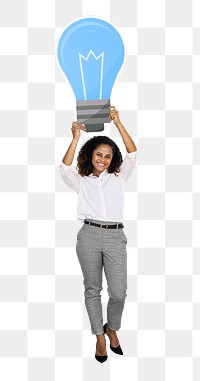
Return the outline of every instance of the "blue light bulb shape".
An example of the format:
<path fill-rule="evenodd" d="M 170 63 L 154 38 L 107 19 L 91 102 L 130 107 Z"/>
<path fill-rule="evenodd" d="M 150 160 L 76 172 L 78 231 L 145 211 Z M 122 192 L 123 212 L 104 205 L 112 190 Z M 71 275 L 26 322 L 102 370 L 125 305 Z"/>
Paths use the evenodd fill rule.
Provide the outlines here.
<path fill-rule="evenodd" d="M 102 131 L 102 122 L 109 122 L 108 113 L 108 107 L 110 104 L 110 97 L 113 85 L 124 60 L 124 45 L 121 37 L 115 28 L 106 21 L 96 18 L 83 18 L 69 25 L 64 31 L 59 40 L 57 52 L 58 59 L 60 66 L 71 85 L 77 101 L 77 115 L 79 121 L 88 125 L 97 125 Z"/>

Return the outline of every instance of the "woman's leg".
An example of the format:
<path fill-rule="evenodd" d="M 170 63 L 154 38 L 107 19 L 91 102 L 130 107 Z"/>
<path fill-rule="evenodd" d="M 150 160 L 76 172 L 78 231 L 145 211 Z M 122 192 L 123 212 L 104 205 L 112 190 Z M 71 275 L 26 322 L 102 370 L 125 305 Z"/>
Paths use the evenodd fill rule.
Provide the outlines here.
<path fill-rule="evenodd" d="M 121 328 L 121 322 L 122 314 L 124 309 L 127 287 L 127 251 L 126 249 L 127 239 L 122 229 L 111 229 L 109 230 L 104 230 L 103 234 L 102 245 L 103 259 L 105 275 L 107 280 L 109 299 L 107 309 L 107 325 L 110 330 L 116 331 Z"/>
<path fill-rule="evenodd" d="M 83 226 L 78 233 L 77 238 L 76 250 L 78 259 L 82 270 L 84 280 L 83 282 L 85 289 L 84 293 L 85 299 L 85 303 L 91 326 L 92 334 L 99 335 L 104 334 L 103 325 L 103 320 L 101 299 L 102 281 L 102 273 L 103 265 L 102 261 L 101 244 L 101 230 L 97 228 L 87 225 L 83 225 Z"/>

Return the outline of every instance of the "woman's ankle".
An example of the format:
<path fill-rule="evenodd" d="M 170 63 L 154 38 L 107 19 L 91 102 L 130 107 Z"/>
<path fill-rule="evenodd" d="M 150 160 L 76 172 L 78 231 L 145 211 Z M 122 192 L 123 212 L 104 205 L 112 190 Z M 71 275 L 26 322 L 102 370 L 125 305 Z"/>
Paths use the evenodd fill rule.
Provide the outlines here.
<path fill-rule="evenodd" d="M 107 327 L 109 331 L 114 332 L 116 331 L 112 329 L 108 327 Z"/>
<path fill-rule="evenodd" d="M 105 335 L 103 334 L 99 334 L 101 335 L 96 335 L 97 340 L 100 341 L 104 341 L 105 339 Z"/>

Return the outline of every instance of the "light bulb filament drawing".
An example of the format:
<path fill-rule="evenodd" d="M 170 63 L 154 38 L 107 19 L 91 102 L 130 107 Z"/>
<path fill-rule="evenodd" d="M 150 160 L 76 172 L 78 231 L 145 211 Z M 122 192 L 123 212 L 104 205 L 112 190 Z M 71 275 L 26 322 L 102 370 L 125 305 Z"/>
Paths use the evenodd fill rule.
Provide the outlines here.
<path fill-rule="evenodd" d="M 102 95 L 103 75 L 104 55 L 104 52 L 97 56 L 95 54 L 91 49 L 86 58 L 80 52 L 79 54 L 79 59 L 81 75 L 84 95 L 84 99 L 87 100 L 87 90 L 86 92 L 87 80 L 92 86 L 93 78 L 94 76 L 97 84 L 97 86 L 99 82 L 99 95 L 97 91 L 97 97 L 94 98 L 101 99 L 102 99 Z M 100 69 L 98 64 L 95 69 L 95 62 L 92 62 L 92 57 L 97 61 L 101 59 L 100 64 Z M 87 66 L 86 71 L 84 71 L 83 66 L 83 61 L 81 60 L 87 61 Z M 88 66 L 91 62 L 91 66 L 92 70 L 90 72 L 90 66 Z M 90 74 L 89 79 L 87 73 L 89 72 Z M 99 80 L 98 82 L 98 78 L 99 76 Z"/>

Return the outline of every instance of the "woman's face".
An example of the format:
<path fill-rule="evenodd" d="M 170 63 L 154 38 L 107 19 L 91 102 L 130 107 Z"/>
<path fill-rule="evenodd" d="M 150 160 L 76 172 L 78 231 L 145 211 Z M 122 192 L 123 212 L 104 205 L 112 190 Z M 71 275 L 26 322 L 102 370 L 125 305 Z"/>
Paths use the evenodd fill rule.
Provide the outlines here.
<path fill-rule="evenodd" d="M 111 163 L 113 155 L 112 149 L 109 145 L 105 144 L 100 144 L 93 152 L 92 159 L 93 171 L 93 175 L 98 176 L 99 176 L 99 174 L 109 167 Z"/>

